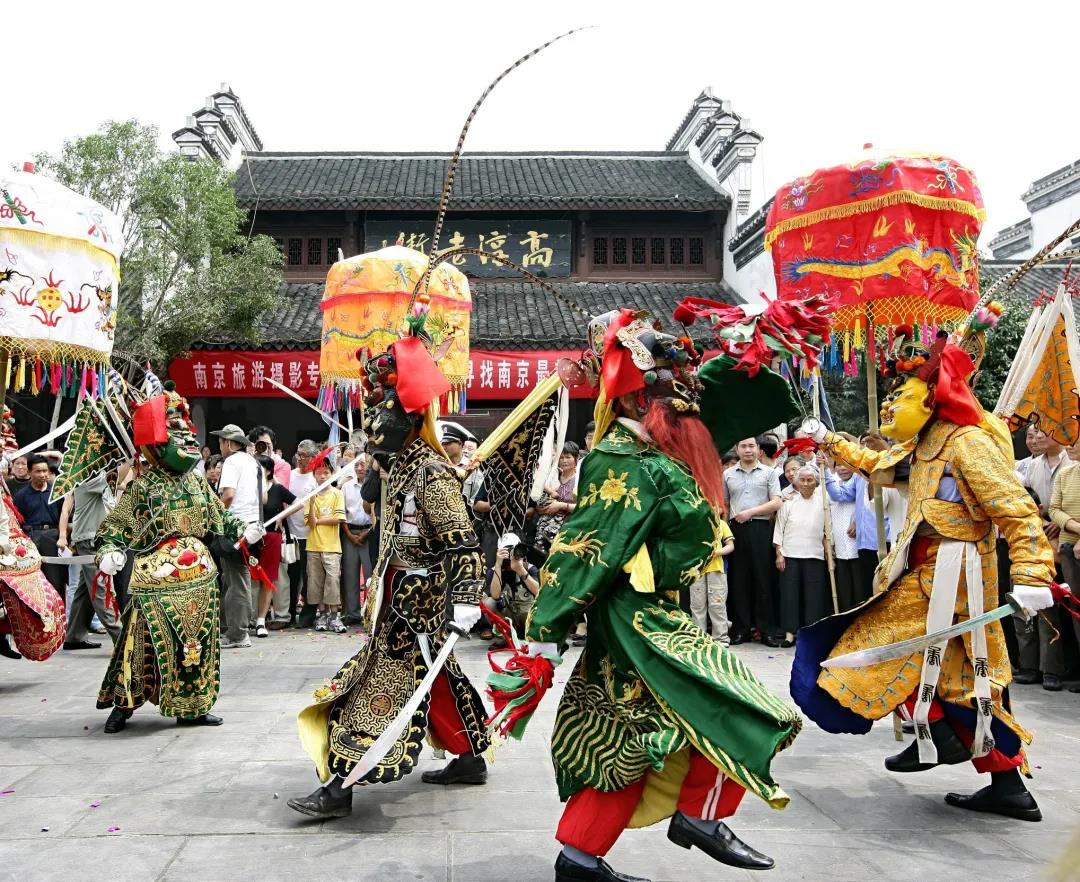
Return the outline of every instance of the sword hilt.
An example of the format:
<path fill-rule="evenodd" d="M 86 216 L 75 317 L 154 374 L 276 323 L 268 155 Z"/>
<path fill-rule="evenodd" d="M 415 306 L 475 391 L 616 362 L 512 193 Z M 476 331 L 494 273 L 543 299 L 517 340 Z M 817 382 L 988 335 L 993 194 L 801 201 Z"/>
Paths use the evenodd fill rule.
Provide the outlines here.
<path fill-rule="evenodd" d="M 447 623 L 446 627 L 448 631 L 451 631 L 457 634 L 461 639 L 469 639 L 469 633 L 452 621 Z"/>
<path fill-rule="evenodd" d="M 1013 593 L 1009 592 L 1005 596 L 1006 601 L 1026 622 L 1032 618 L 1028 613 L 1026 609 Z"/>

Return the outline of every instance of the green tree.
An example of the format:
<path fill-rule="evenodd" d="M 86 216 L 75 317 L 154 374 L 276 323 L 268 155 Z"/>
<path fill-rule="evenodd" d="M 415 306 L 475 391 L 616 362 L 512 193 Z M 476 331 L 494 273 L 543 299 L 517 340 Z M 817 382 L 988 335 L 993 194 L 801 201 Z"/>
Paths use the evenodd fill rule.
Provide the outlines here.
<path fill-rule="evenodd" d="M 129 121 L 104 123 L 97 133 L 67 141 L 58 155 L 43 153 L 35 157 L 40 172 L 105 205 L 124 218 L 125 251 L 121 263 L 117 349 L 139 362 L 149 361 L 160 368 L 198 341 L 220 336 L 257 343 L 259 316 L 278 307 L 282 257 L 270 237 L 244 235 L 247 213 L 237 207 L 230 173 L 218 164 L 161 152 L 156 128 Z"/>
<path fill-rule="evenodd" d="M 1005 309 L 997 325 L 987 333 L 987 351 L 982 363 L 975 387 L 976 396 L 986 409 L 992 409 L 997 403 L 1003 384 L 1014 361 L 1028 321 L 1033 310 L 1033 305 L 1027 296 L 1015 290 L 999 298 Z"/>

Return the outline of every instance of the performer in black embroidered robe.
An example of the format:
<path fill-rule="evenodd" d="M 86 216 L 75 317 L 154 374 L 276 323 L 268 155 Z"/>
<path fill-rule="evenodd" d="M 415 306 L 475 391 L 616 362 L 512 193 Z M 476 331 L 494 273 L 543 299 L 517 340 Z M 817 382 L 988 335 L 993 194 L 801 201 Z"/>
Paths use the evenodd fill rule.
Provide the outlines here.
<path fill-rule="evenodd" d="M 466 632 L 478 621 L 484 569 L 482 556 L 465 503 L 460 479 L 439 448 L 431 409 L 407 412 L 403 399 L 412 400 L 401 387 L 409 373 L 388 353 L 371 362 L 368 370 L 375 389 L 367 400 L 365 425 L 380 454 L 394 454 L 386 480 L 379 554 L 369 586 L 367 613 L 372 637 L 315 696 L 315 702 L 299 714 L 300 737 L 324 785 L 307 797 L 290 799 L 288 805 L 298 812 L 321 819 L 347 816 L 351 811 L 353 789 L 343 787 L 344 780 L 416 691 L 446 639 L 445 628 L 450 621 Z M 428 784 L 485 783 L 487 771 L 482 754 L 489 746 L 482 701 L 451 653 L 432 688 L 390 750 L 358 784 L 385 783 L 399 779 L 416 767 L 425 734 L 432 745 L 457 755 L 446 768 L 421 776 Z"/>

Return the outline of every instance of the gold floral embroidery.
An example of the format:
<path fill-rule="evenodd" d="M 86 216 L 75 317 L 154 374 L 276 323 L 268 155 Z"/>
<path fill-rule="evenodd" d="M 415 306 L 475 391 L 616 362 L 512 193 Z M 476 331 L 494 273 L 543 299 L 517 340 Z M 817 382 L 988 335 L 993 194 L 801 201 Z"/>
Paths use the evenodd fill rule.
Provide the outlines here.
<path fill-rule="evenodd" d="M 589 492 L 582 497 L 578 504 L 587 506 L 595 503 L 598 499 L 603 501 L 605 510 L 621 501 L 627 510 L 632 504 L 638 512 L 642 510 L 638 487 L 627 487 L 628 472 L 623 472 L 617 477 L 613 469 L 608 468 L 608 478 L 598 487 L 590 481 Z"/>
<path fill-rule="evenodd" d="M 562 533 L 557 534 L 551 546 L 549 553 L 549 558 L 560 552 L 584 559 L 591 566 L 608 566 L 602 559 L 601 552 L 605 544 L 602 540 L 595 538 L 598 531 L 593 530 L 583 533 L 579 533 L 569 540 L 565 539 Z"/>
<path fill-rule="evenodd" d="M 689 484 L 682 486 L 682 492 L 685 496 L 688 504 L 694 511 L 698 510 L 705 501 L 704 497 L 697 491 L 696 485 Z"/>

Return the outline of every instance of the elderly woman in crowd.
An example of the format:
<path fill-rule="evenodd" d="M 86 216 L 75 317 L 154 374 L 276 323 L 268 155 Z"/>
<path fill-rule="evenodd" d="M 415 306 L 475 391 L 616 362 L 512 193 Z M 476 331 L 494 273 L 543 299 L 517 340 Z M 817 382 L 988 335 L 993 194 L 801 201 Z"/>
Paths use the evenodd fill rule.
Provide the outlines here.
<path fill-rule="evenodd" d="M 819 488 L 817 471 L 812 466 L 802 466 L 794 474 L 795 495 L 784 500 L 776 518 L 773 541 L 776 552 L 776 567 L 780 573 L 779 590 L 780 624 L 786 635 L 783 646 L 790 646 L 798 629 L 827 615 L 832 611 L 828 586 L 824 544 L 824 510 Z"/>
<path fill-rule="evenodd" d="M 1080 593 L 1080 469 L 1077 465 L 1080 460 L 1080 441 L 1066 448 L 1069 464 L 1057 472 L 1054 480 L 1048 512 L 1050 519 L 1060 530 L 1059 563 L 1066 583 L 1071 586 L 1074 594 Z M 1072 623 L 1078 642 L 1080 642 L 1080 621 L 1072 617 Z M 1073 685 L 1068 691 L 1075 693 L 1080 692 L 1080 685 Z"/>

